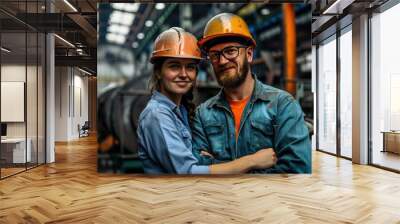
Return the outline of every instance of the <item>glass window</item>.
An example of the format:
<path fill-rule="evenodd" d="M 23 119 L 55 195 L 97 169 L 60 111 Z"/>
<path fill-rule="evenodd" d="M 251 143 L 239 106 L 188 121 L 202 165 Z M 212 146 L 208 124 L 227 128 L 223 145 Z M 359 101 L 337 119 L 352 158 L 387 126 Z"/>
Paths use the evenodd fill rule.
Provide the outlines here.
<path fill-rule="evenodd" d="M 400 20 L 400 3 L 382 13 L 373 15 L 371 19 L 371 69 L 372 67 L 371 76 L 371 119 L 372 123 L 371 127 L 372 147 L 372 163 L 378 165 L 393 169 L 400 170 L 400 102 L 399 98 L 400 94 L 400 64 L 398 60 L 398 55 L 400 51 L 400 46 L 399 42 L 400 36 L 400 30 L 395 28 Z"/>
<path fill-rule="evenodd" d="M 2 31 L 1 38 L 1 48 L 7 50 L 1 50 L 1 104 L 0 108 L 1 112 L 1 123 L 5 131 L 2 133 L 1 146 L 1 175 L 4 177 L 26 170 L 25 166 L 27 161 L 30 162 L 31 154 L 30 142 L 26 140 L 26 119 L 25 115 L 26 111 L 25 101 L 26 95 L 26 76 L 27 72 L 26 59 L 26 32 L 6 32 Z"/>
<path fill-rule="evenodd" d="M 1 55 L 0 59 L 1 103 L 0 109 L 1 113 L 1 136 L 2 136 L 0 148 L 0 178 L 4 178 L 11 175 L 36 166 L 45 162 L 45 81 L 44 68 L 46 55 L 45 50 L 45 35 L 34 28 L 23 23 L 10 16 L 0 12 L 0 37 Z M 32 14 L 42 12 L 45 0 L 32 2 L 22 1 L 1 1 L 0 7 L 7 6 L 11 9 L 18 10 L 20 14 L 29 13 L 35 19 L 39 18 Z"/>
<path fill-rule="evenodd" d="M 319 46 L 318 51 L 318 104 L 318 149 L 332 153 L 336 153 L 336 80 L 336 36 L 333 36 L 324 43 Z"/>
<path fill-rule="evenodd" d="M 340 149 L 341 155 L 350 158 L 352 157 L 352 37 L 351 26 L 342 31 L 344 32 L 340 37 L 339 42 L 340 40 L 340 136 Z"/>

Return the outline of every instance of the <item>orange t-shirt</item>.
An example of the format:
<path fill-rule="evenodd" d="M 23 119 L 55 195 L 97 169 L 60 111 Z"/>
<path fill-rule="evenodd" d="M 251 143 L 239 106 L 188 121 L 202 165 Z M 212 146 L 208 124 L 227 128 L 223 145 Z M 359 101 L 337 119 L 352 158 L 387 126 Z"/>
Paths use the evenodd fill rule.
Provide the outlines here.
<path fill-rule="evenodd" d="M 233 113 L 235 124 L 235 128 L 236 138 L 238 135 L 242 114 L 250 98 L 250 96 L 249 96 L 242 100 L 234 100 L 228 99 L 229 104 Z"/>

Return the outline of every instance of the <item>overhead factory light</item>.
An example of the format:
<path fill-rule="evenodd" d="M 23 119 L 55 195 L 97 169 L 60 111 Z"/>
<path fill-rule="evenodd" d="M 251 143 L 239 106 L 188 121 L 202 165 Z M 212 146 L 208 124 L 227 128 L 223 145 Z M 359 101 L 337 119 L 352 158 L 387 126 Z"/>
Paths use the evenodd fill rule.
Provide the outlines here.
<path fill-rule="evenodd" d="M 265 8 L 261 10 L 261 14 L 264 15 L 269 15 L 270 14 L 270 10 L 266 8 Z"/>
<path fill-rule="evenodd" d="M 125 6 L 126 3 L 112 3 L 110 4 L 112 8 L 118 10 L 122 10 L 120 11 L 124 10 Z"/>
<path fill-rule="evenodd" d="M 165 8 L 165 4 L 163 3 L 157 3 L 155 6 L 156 9 L 159 10 L 163 10 Z"/>
<path fill-rule="evenodd" d="M 139 39 L 143 39 L 144 38 L 144 34 L 142 33 L 138 33 L 137 38 Z"/>
<path fill-rule="evenodd" d="M 110 16 L 109 18 L 109 22 L 112 23 L 120 23 L 121 20 L 124 14 L 125 13 L 123 13 L 119 11 L 113 11 Z"/>
<path fill-rule="evenodd" d="M 117 10 L 131 12 L 137 12 L 139 8 L 140 4 L 141 3 L 111 3 L 112 8 L 113 8 Z"/>
<path fill-rule="evenodd" d="M 126 36 L 119 34 L 111 33 L 107 33 L 106 38 L 109 42 L 114 42 L 118 44 L 123 44 L 125 42 L 126 38 Z"/>
<path fill-rule="evenodd" d="M 73 11 L 78 12 L 78 10 L 69 2 L 67 1 L 69 0 L 64 0 L 64 1 Z"/>
<path fill-rule="evenodd" d="M 125 6 L 125 11 L 132 12 L 137 12 L 139 8 L 140 4 L 138 3 L 128 3 L 126 7 Z"/>
<path fill-rule="evenodd" d="M 113 24 L 111 24 L 108 28 L 108 32 L 112 33 L 116 33 L 125 35 L 129 33 L 129 28 L 128 26 Z"/>
<path fill-rule="evenodd" d="M 145 23 L 146 28 L 147 27 L 151 27 L 153 25 L 153 21 L 151 20 L 147 20 Z"/>
<path fill-rule="evenodd" d="M 133 22 L 135 17 L 134 14 L 129 13 L 125 13 L 123 16 L 122 21 L 120 21 L 120 23 L 125 25 L 128 26 L 132 25 Z"/>
<path fill-rule="evenodd" d="M 118 11 L 113 11 L 110 16 L 110 20 L 108 21 L 112 24 L 115 23 L 119 24 L 123 24 L 127 26 L 129 26 L 132 24 L 135 17 L 135 15 L 131 13 Z"/>
<path fill-rule="evenodd" d="M 137 48 L 139 46 L 138 42 L 133 42 L 132 45 L 133 48 Z"/>
<path fill-rule="evenodd" d="M 60 36 L 56 34 L 53 35 L 68 45 L 73 48 L 75 48 L 75 45 L 74 45 L 65 39 Z"/>
<path fill-rule="evenodd" d="M 12 51 L 6 48 L 2 47 L 0 48 L 2 52 L 3 51 L 7 53 L 10 53 Z"/>

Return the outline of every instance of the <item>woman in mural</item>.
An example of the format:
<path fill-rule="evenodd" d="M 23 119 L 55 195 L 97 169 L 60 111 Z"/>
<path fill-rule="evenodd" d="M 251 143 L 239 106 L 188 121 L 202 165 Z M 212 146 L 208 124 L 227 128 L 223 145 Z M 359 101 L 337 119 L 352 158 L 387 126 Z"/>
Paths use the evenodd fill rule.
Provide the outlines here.
<path fill-rule="evenodd" d="M 215 164 L 207 166 L 201 166 L 197 164 L 197 160 L 192 153 L 192 140 L 190 126 L 190 121 L 194 116 L 195 105 L 192 102 L 192 92 L 195 82 L 197 74 L 197 66 L 201 58 L 200 50 L 197 45 L 197 41 L 195 37 L 181 28 L 173 27 L 160 34 L 155 41 L 154 47 L 150 61 L 154 66 L 154 71 L 150 81 L 150 86 L 152 91 L 152 95 L 151 99 L 139 117 L 139 125 L 137 130 L 138 136 L 138 149 L 139 157 L 143 163 L 145 173 L 152 174 L 164 174 L 168 173 L 185 174 L 224 174 L 245 173 L 252 169 L 261 169 L 270 167 L 274 165 L 276 161 L 276 157 L 273 150 L 261 150 L 253 154 L 245 156 L 231 162 Z"/>

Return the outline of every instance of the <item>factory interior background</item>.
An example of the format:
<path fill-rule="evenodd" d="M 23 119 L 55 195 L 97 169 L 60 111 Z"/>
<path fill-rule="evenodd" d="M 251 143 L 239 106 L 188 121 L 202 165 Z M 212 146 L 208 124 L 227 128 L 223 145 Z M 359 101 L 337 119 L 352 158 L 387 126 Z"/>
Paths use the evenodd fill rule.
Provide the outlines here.
<path fill-rule="evenodd" d="M 291 92 L 299 102 L 304 112 L 311 137 L 313 130 L 313 96 L 311 88 L 311 5 L 307 4 L 286 5 L 292 10 L 295 24 L 294 32 L 287 34 L 283 26 L 285 15 L 282 5 L 254 4 L 161 4 L 149 4 L 133 5 L 129 8 L 122 4 L 99 4 L 98 75 L 98 140 L 100 144 L 108 141 L 109 136 L 113 136 L 117 143 L 104 150 L 99 150 L 99 159 L 98 164 L 100 172 L 141 172 L 136 168 L 140 167 L 137 155 L 136 129 L 138 125 L 137 119 L 151 95 L 148 87 L 148 83 L 153 71 L 153 65 L 149 62 L 153 46 L 153 42 L 160 33 L 172 27 L 178 26 L 195 35 L 197 39 L 201 37 L 207 21 L 216 15 L 223 12 L 235 12 L 247 22 L 257 45 L 252 66 L 252 71 L 261 82 Z M 205 60 L 200 63 L 196 83 L 196 87 L 194 102 L 196 106 L 218 93 L 220 89 L 210 63 Z M 292 76 L 287 73 L 288 65 L 285 52 L 287 48 L 293 49 L 295 55 Z M 292 35 L 291 39 L 295 40 L 293 46 L 286 46 L 285 35 Z M 137 28 L 133 30 L 127 29 L 132 26 Z M 125 8 L 129 11 L 120 11 Z"/>

